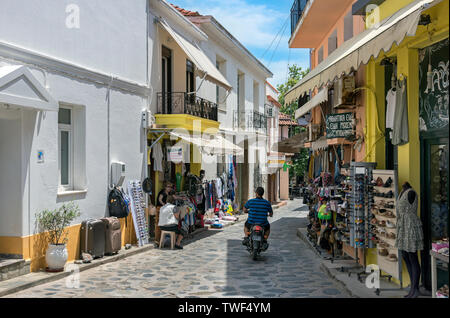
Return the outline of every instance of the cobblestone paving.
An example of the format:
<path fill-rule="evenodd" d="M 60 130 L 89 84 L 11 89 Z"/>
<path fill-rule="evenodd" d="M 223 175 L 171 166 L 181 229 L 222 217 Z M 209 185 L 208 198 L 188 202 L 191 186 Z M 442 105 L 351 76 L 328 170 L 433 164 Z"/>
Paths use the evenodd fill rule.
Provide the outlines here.
<path fill-rule="evenodd" d="M 64 297 L 90 298 L 101 297 L 162 297 L 167 298 L 176 297 L 185 298 L 208 297 L 287 297 L 291 298 L 310 297 L 348 297 L 343 291 L 320 270 L 320 260 L 296 235 L 297 228 L 305 225 L 306 212 L 299 210 L 301 200 L 296 200 L 283 207 L 275 210 L 271 223 L 270 247 L 257 261 L 253 261 L 241 242 L 243 235 L 243 222 L 239 223 L 219 231 L 208 231 L 199 235 L 198 239 L 184 246 L 184 250 L 156 249 L 115 262 L 103 265 L 80 273 L 80 288 L 67 288 L 66 279 L 61 280 L 31 288 L 6 297 L 36 297 L 41 298 Z"/>

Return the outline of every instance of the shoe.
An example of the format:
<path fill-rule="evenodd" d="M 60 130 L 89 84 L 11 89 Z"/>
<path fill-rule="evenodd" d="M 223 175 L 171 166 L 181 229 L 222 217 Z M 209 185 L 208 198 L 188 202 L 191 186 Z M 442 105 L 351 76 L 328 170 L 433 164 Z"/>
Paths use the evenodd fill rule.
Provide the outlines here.
<path fill-rule="evenodd" d="M 393 181 L 391 177 L 389 177 L 385 184 L 384 183 L 383 187 L 387 188 L 391 187 L 391 185 Z"/>
<path fill-rule="evenodd" d="M 387 258 L 387 260 L 393 262 L 397 262 L 398 260 L 396 255 L 394 254 L 389 254 Z"/>
<path fill-rule="evenodd" d="M 249 238 L 247 237 L 245 237 L 242 242 L 242 245 L 247 246 L 249 242 Z"/>
<path fill-rule="evenodd" d="M 384 256 L 388 256 L 389 254 L 388 250 L 384 248 L 378 251 L 378 253 L 379 255 Z"/>
<path fill-rule="evenodd" d="M 378 226 L 382 227 L 386 227 L 386 221 L 383 220 L 378 222 Z"/>
<path fill-rule="evenodd" d="M 380 187 L 383 186 L 384 183 L 381 177 L 378 177 L 376 180 L 376 185 Z"/>
<path fill-rule="evenodd" d="M 269 245 L 267 241 L 264 241 L 262 245 L 262 251 L 266 251 L 268 249 Z"/>
<path fill-rule="evenodd" d="M 395 224 L 391 223 L 393 222 L 387 221 L 386 222 L 386 226 L 387 228 L 391 228 L 391 229 L 396 227 Z"/>
<path fill-rule="evenodd" d="M 396 217 L 394 213 L 390 211 L 389 211 L 383 215 L 386 217 L 389 218 L 394 218 Z"/>
<path fill-rule="evenodd" d="M 395 233 L 388 233 L 387 232 L 386 237 L 390 239 L 395 239 L 396 237 Z"/>
<path fill-rule="evenodd" d="M 394 197 L 394 193 L 391 191 L 393 190 L 389 191 L 388 193 L 385 193 L 385 197 L 388 198 L 393 198 Z"/>
<path fill-rule="evenodd" d="M 175 245 L 175 249 L 183 249 L 183 247 L 179 245 Z"/>

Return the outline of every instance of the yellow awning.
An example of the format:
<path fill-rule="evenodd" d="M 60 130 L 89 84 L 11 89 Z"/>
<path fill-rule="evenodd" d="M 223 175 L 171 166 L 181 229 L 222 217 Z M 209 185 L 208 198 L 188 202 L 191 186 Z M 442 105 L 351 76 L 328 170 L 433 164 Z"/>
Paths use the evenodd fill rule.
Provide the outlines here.
<path fill-rule="evenodd" d="M 324 85 L 345 74 L 349 74 L 353 70 L 357 70 L 361 64 L 367 64 L 372 56 L 376 59 L 381 51 L 388 52 L 394 43 L 400 44 L 406 36 L 414 36 L 416 32 L 421 13 L 431 5 L 433 5 L 441 0 L 416 0 L 403 8 L 371 29 L 368 29 L 345 42 L 309 73 L 290 90 L 286 94 L 285 99 L 286 103 L 290 104 L 306 93 L 316 88 L 320 88 Z"/>
<path fill-rule="evenodd" d="M 213 83 L 222 87 L 228 91 L 232 89 L 232 87 L 226 79 L 220 72 L 214 64 L 201 49 L 195 46 L 187 40 L 180 34 L 171 28 L 169 24 L 161 18 L 160 23 L 161 25 L 172 37 L 195 65 L 200 76 L 205 78 Z"/>

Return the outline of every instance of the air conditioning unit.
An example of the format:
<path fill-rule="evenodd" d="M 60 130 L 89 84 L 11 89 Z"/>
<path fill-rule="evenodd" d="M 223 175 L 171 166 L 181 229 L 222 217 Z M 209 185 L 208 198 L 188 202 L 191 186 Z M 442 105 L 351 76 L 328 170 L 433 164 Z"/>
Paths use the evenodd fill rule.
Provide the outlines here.
<path fill-rule="evenodd" d="M 332 101 L 333 109 L 341 106 L 350 106 L 355 105 L 355 96 L 354 92 L 356 84 L 355 83 L 355 77 L 351 75 L 347 76 L 343 76 L 334 83 L 333 96 Z"/>

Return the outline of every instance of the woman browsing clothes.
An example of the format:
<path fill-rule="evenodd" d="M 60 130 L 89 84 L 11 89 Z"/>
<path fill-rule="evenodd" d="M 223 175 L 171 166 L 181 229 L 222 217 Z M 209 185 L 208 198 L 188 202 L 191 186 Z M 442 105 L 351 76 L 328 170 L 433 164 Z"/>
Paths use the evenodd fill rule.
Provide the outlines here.
<path fill-rule="evenodd" d="M 162 190 L 158 193 L 157 198 L 156 206 L 159 207 L 161 207 L 165 205 L 167 201 L 167 197 L 174 194 L 173 184 L 169 182 L 167 182 Z"/>

